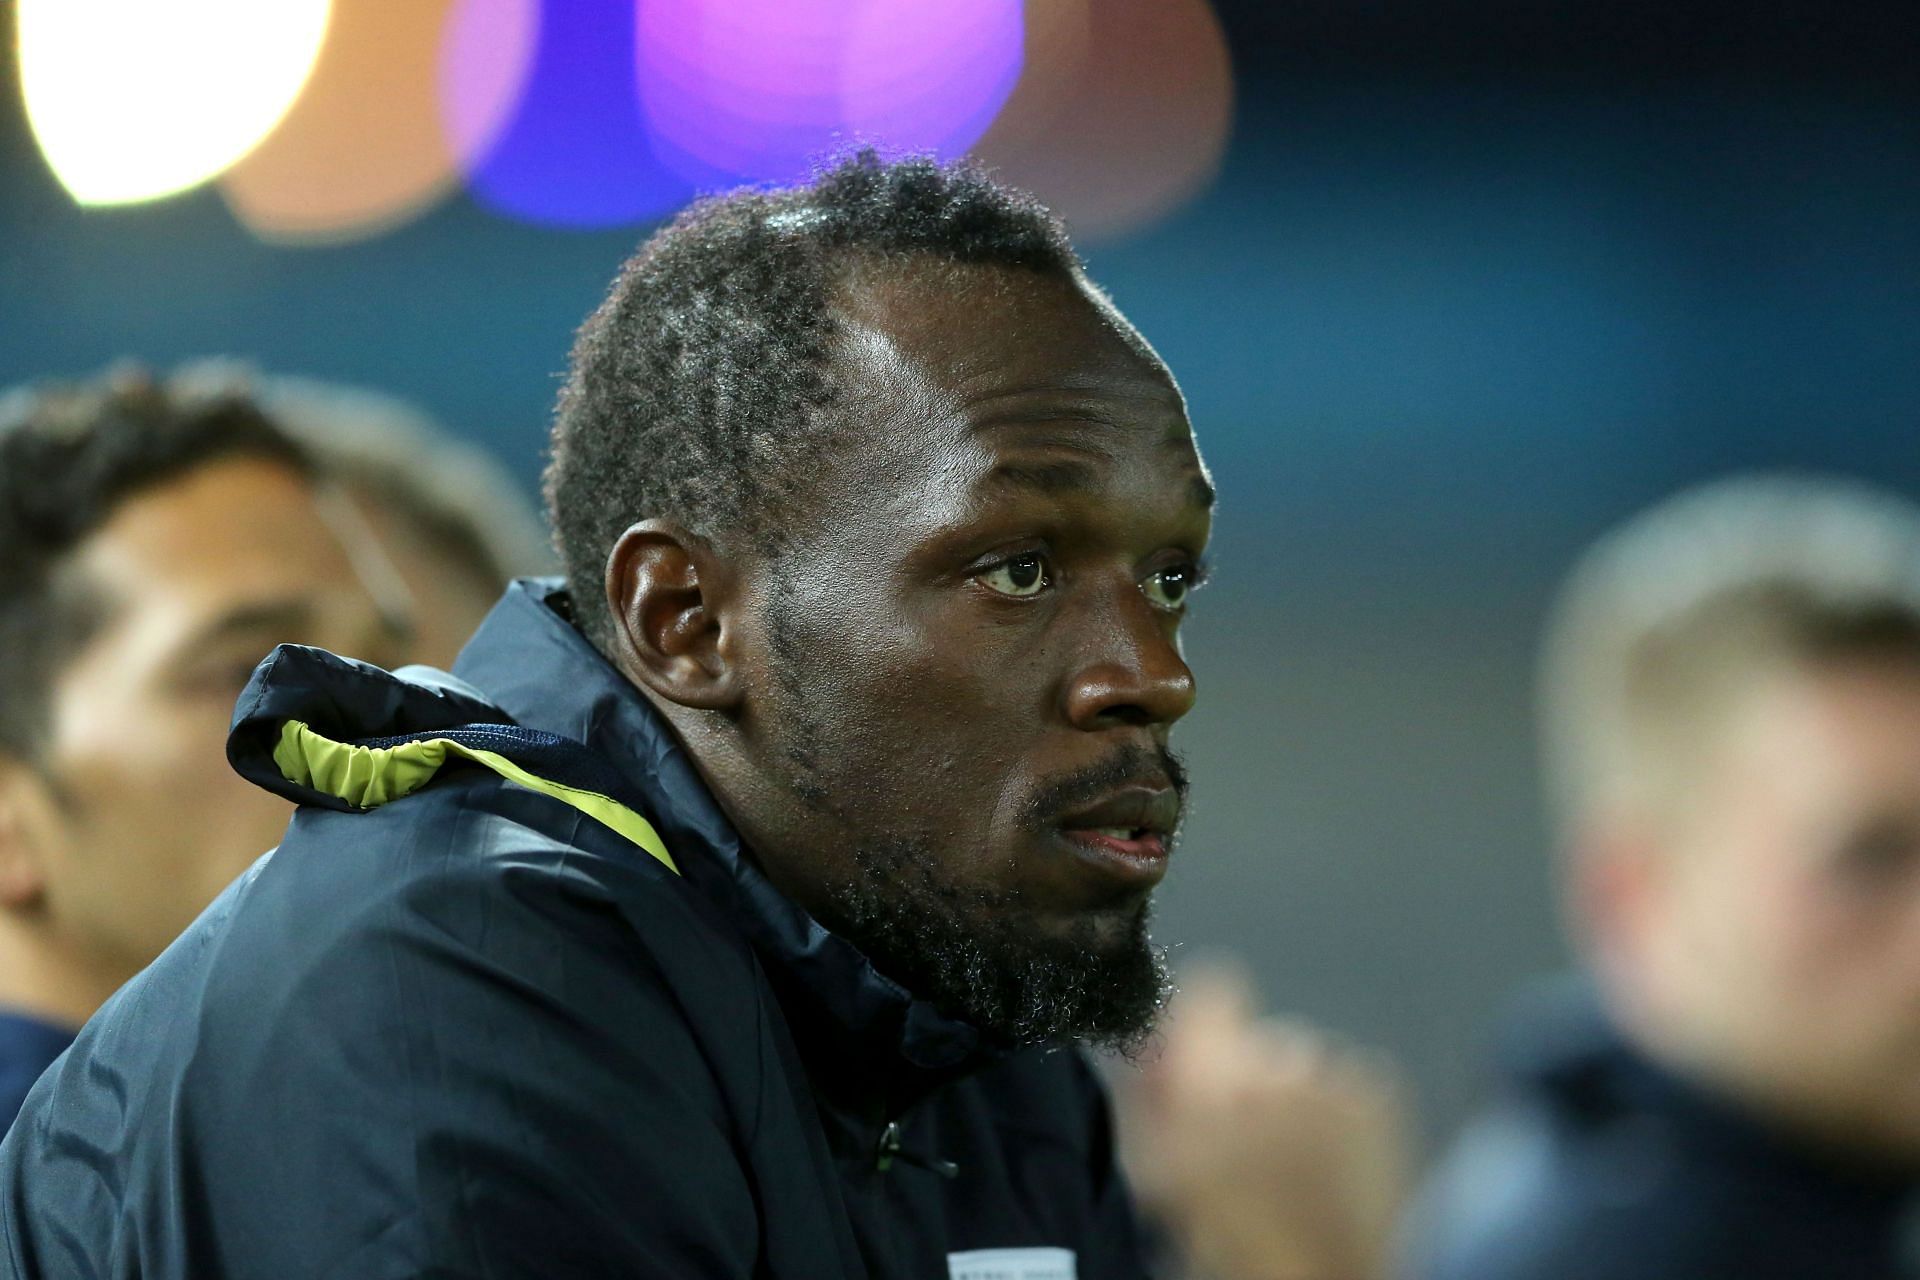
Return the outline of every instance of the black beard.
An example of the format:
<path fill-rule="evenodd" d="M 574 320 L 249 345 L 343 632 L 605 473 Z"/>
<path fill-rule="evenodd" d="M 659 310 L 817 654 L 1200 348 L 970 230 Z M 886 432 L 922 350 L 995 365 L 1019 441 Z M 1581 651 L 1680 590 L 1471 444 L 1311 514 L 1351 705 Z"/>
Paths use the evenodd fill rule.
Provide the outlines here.
<path fill-rule="evenodd" d="M 937 859 L 919 842 L 903 840 L 856 850 L 854 878 L 826 886 L 829 927 L 859 947 L 880 971 L 951 1016 L 958 1016 L 1001 1041 L 1020 1046 L 1081 1042 L 1131 1055 L 1147 1038 L 1171 988 L 1163 952 L 1148 939 L 1148 903 L 1125 909 L 1117 937 L 1112 916 L 1078 920 L 1064 934 L 1043 932 L 1018 893 L 954 883 L 942 875 Z"/>

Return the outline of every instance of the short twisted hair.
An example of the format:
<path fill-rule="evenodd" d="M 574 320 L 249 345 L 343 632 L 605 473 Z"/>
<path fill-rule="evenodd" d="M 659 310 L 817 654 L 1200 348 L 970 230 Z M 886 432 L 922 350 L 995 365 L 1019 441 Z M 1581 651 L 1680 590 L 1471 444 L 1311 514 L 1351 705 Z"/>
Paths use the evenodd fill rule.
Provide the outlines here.
<path fill-rule="evenodd" d="M 612 640 L 602 582 L 607 557 L 622 531 L 641 518 L 670 517 L 696 535 L 725 545 L 743 536 L 763 551 L 777 548 L 780 499 L 795 491 L 805 468 L 798 466 L 826 436 L 835 399 L 833 295 L 857 260 L 900 261 L 925 258 L 1077 277 L 1082 267 L 1059 221 L 1034 199 L 997 183 L 975 168 L 919 158 L 887 163 L 867 149 L 824 169 L 807 186 L 743 191 L 698 202 L 654 236 L 624 265 L 607 299 L 580 329 L 557 410 L 544 488 L 555 539 L 571 583 L 576 621 L 604 651 Z"/>

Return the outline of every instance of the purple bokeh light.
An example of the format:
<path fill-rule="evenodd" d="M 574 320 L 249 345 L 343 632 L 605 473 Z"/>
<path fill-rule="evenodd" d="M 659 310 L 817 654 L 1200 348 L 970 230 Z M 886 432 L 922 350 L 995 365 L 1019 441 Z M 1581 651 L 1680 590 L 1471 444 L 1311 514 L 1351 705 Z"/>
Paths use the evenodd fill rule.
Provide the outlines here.
<path fill-rule="evenodd" d="M 1011 92 L 1021 70 L 1024 32 L 1021 0 L 689 0 L 643 0 L 639 8 L 636 79 L 640 109 L 660 160 L 702 189 L 742 182 L 784 182 L 802 178 L 821 154 L 845 142 L 870 142 L 889 152 L 926 151 L 957 157 L 982 135 Z"/>
<path fill-rule="evenodd" d="M 470 188 L 476 199 L 510 216 L 541 224 L 581 227 L 629 224 L 669 213 L 689 199 L 693 191 L 686 178 L 660 164 L 635 105 L 635 0 L 464 0 L 449 22 L 443 60 L 442 103 L 448 133 L 466 164 Z M 503 86 L 517 83 L 518 93 L 503 93 Z"/>
<path fill-rule="evenodd" d="M 477 200 L 518 219 L 561 226 L 618 226 L 670 213 L 700 189 L 800 180 L 823 155 L 850 142 L 870 143 L 889 153 L 929 151 L 947 158 L 963 154 L 986 131 L 1021 76 L 1024 34 L 1022 0 L 544 0 L 459 0 L 449 18 L 442 51 L 442 108 L 447 134 Z"/>
<path fill-rule="evenodd" d="M 847 129 L 860 136 L 878 139 L 891 149 L 930 150 L 948 159 L 963 155 L 988 129 L 1011 94 L 1023 70 L 1025 22 L 1019 0 L 919 0 L 907 7 L 867 0 L 860 5 L 843 61 L 841 97 Z"/>

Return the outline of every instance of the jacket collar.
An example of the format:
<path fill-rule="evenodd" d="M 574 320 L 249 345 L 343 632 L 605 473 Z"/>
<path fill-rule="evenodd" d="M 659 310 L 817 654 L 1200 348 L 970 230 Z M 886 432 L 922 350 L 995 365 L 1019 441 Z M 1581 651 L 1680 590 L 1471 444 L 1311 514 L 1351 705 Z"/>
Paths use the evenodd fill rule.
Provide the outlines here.
<path fill-rule="evenodd" d="M 1597 987 L 1586 977 L 1559 975 L 1535 982 L 1522 992 L 1506 1028 L 1499 1054 L 1506 1072 L 1523 1090 L 1539 1092 L 1589 1125 L 1631 1118 L 1642 1125 L 1649 1123 L 1687 1150 L 1706 1151 L 1752 1180 L 1799 1189 L 1800 1193 L 1871 1217 L 1899 1212 L 1920 1185 L 1920 1169 L 1884 1166 L 1815 1147 L 1786 1132 L 1739 1101 L 1656 1060 L 1622 1031 Z"/>
<path fill-rule="evenodd" d="M 859 1056 L 835 1058 L 834 1071 L 858 1062 L 895 1064 L 879 1084 L 890 1101 L 900 1106 L 939 1083 L 982 1066 L 1002 1051 L 972 1024 L 947 1016 L 877 971 L 861 951 L 825 928 L 773 886 L 750 856 L 668 724 L 638 691 L 602 657 L 569 621 L 563 581 L 524 578 L 511 586 L 457 660 L 455 674 L 479 689 L 519 724 L 584 743 L 614 766 L 648 805 L 647 813 L 693 885 L 740 925 L 773 983 L 801 1046 L 835 1043 Z"/>

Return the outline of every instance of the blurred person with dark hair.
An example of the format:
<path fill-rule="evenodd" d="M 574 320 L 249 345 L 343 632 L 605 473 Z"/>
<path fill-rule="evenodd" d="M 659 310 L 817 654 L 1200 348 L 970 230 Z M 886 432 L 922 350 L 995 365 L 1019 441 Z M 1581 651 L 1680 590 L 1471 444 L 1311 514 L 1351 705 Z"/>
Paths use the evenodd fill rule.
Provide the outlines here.
<path fill-rule="evenodd" d="M 644 244 L 579 335 L 557 414 L 547 492 L 568 581 L 519 582 L 464 649 L 453 674 L 384 671 L 311 649 L 284 647 L 262 665 L 237 708 L 229 757 L 254 782 L 303 803 L 286 837 L 96 1017 L 33 1093 L 0 1150 L 0 1274 L 195 1277 L 405 1276 L 1126 1278 L 1145 1274 L 1102 1089 L 1076 1045 L 1137 1045 L 1165 998 L 1165 967 L 1147 932 L 1148 897 L 1166 868 L 1185 785 L 1167 738 L 1195 697 L 1177 637 L 1210 531 L 1213 492 L 1168 369 L 1085 273 L 1056 219 L 974 170 L 867 153 L 796 187 L 702 201 Z"/>
<path fill-rule="evenodd" d="M 388 557 L 412 600 L 415 625 L 409 660 L 450 669 L 459 651 L 512 579 L 552 572 L 557 567 L 541 521 L 512 478 L 484 450 L 451 436 L 422 411 L 398 398 L 372 389 L 277 373 L 246 379 L 263 408 L 307 449 L 323 472 L 343 486 L 389 552 Z"/>
<path fill-rule="evenodd" d="M 1894 497 L 1835 481 L 1760 478 L 1726 481 L 1666 502 L 1600 543 L 1571 578 L 1546 639 L 1542 684 L 1545 754 L 1563 819 L 1569 908 L 1592 973 L 1591 986 L 1539 992 L 1516 1024 L 1506 1097 L 1465 1135 L 1435 1181 L 1412 1230 L 1411 1273 L 1425 1280 L 1883 1280 L 1920 1275 L 1911 1211 L 1920 1165 L 1920 509 Z"/>
<path fill-rule="evenodd" d="M 90 384 L 30 386 L 0 399 L 0 840 L 0 1127 L 11 1120 L 28 1088 L 105 998 L 162 950 L 224 886 L 278 839 L 287 819 L 285 802 L 249 786 L 223 765 L 223 745 L 232 703 L 261 657 L 279 641 L 305 641 L 384 661 L 398 653 L 398 621 L 369 593 L 366 538 L 316 487 L 308 456 L 244 397 L 198 397 L 129 369 Z"/>
<path fill-rule="evenodd" d="M 320 472 L 344 492 L 380 541 L 397 581 L 389 585 L 395 594 L 410 597 L 413 631 L 408 660 L 447 669 L 461 648 L 513 578 L 552 572 L 557 566 L 539 516 L 504 469 L 483 449 L 454 437 L 413 403 L 371 388 L 296 375 L 264 373 L 245 361 L 215 356 L 178 367 L 170 381 L 199 395 L 235 394 L 252 400 L 304 449 Z"/>

